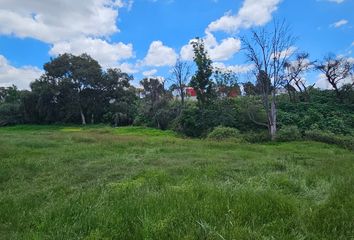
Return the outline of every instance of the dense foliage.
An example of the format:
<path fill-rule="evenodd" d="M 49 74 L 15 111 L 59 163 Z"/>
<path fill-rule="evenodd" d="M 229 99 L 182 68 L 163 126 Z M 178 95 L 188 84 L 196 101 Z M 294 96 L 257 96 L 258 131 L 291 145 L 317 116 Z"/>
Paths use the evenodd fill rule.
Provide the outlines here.
<path fill-rule="evenodd" d="M 238 130 L 234 128 L 218 126 L 219 127 L 214 128 L 214 130 L 208 134 L 208 139 L 217 140 L 239 140 L 240 138 L 240 134 Z"/>
<path fill-rule="evenodd" d="M 198 70 L 193 77 L 190 84 L 197 90 L 197 100 L 195 101 L 186 96 L 183 102 L 174 95 L 173 89 L 167 89 L 166 82 L 159 78 L 146 78 L 140 81 L 141 88 L 137 88 L 131 85 L 132 76 L 117 69 L 102 70 L 101 66 L 96 61 L 86 54 L 79 56 L 68 54 L 61 55 L 44 65 L 45 73 L 38 79 L 31 83 L 31 90 L 18 90 L 15 86 L 0 88 L 0 125 L 27 124 L 86 124 L 107 123 L 113 126 L 136 125 L 158 128 L 163 130 L 170 129 L 190 137 L 206 137 L 215 128 L 219 126 L 238 129 L 246 141 L 253 142 L 269 141 L 267 122 L 267 115 L 264 106 L 264 96 L 260 91 L 260 79 L 264 79 L 269 86 L 270 80 L 265 77 L 258 77 L 255 86 L 250 82 L 245 83 L 243 97 L 241 94 L 237 76 L 231 72 L 218 69 L 211 75 L 211 65 L 201 41 L 194 44 Z M 305 137 L 328 142 L 327 138 L 318 137 L 308 133 L 313 131 L 337 135 L 352 139 L 354 135 L 354 91 L 352 86 L 346 85 L 337 89 L 341 91 L 340 98 L 335 90 L 319 90 L 312 87 L 306 88 L 306 91 L 290 92 L 276 95 L 277 109 L 277 125 L 279 129 L 275 140 L 282 141 L 298 140 Z M 203 82 L 202 77 L 209 80 Z"/>

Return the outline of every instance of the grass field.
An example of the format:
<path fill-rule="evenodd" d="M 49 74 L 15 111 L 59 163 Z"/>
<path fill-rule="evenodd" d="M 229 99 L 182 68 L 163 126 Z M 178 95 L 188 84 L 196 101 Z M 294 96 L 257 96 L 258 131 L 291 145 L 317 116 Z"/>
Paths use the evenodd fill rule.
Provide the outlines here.
<path fill-rule="evenodd" d="M 95 127 L 91 128 L 63 127 L 18 126 L 14 127 L 0 128 L 0 239 L 332 239 L 354 239 L 354 153 L 337 147 L 313 142 L 303 142 L 268 144 L 250 144 L 183 139 L 169 132 L 140 128 L 123 128 Z"/>

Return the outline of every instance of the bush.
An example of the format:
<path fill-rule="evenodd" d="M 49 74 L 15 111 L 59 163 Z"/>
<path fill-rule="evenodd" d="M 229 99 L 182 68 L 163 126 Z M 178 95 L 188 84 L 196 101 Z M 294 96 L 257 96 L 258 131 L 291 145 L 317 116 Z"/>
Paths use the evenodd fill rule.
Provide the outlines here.
<path fill-rule="evenodd" d="M 215 128 L 214 129 L 214 130 L 208 134 L 208 139 L 217 140 L 237 139 L 240 139 L 240 134 L 238 129 L 227 127 L 220 126 Z"/>
<path fill-rule="evenodd" d="M 21 112 L 20 104 L 16 103 L 2 103 L 4 104 L 0 104 L 0 126 L 10 125 L 22 123 L 22 119 L 23 119 Z"/>
<path fill-rule="evenodd" d="M 336 135 L 330 132 L 328 132 L 317 130 L 309 130 L 311 131 L 306 131 L 305 134 L 306 139 L 325 143 L 338 145 L 338 146 L 352 150 L 354 150 L 354 137 L 350 136 Z"/>
<path fill-rule="evenodd" d="M 203 135 L 205 135 L 206 129 L 203 119 L 202 115 L 203 117 L 202 111 L 197 108 L 196 106 L 192 105 L 187 105 L 182 111 L 182 112 L 178 118 L 174 120 L 172 124 L 173 130 L 174 130 L 189 137 L 199 137 Z"/>
<path fill-rule="evenodd" d="M 267 130 L 266 131 L 254 132 L 247 132 L 247 133 L 243 135 L 243 139 L 250 143 L 262 143 L 267 142 L 271 140 L 269 134 Z"/>
<path fill-rule="evenodd" d="M 283 126 L 278 132 L 276 136 L 276 138 L 278 141 L 282 141 L 284 142 L 300 140 L 301 139 L 301 135 L 300 131 L 297 126 Z"/>

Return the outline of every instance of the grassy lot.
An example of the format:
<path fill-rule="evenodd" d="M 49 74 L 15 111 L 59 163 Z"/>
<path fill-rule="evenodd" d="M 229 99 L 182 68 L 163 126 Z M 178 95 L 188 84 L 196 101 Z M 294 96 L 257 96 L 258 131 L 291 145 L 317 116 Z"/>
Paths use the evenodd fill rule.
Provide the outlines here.
<path fill-rule="evenodd" d="M 283 239 L 354 239 L 354 153 L 337 147 L 313 142 L 301 142 L 278 144 L 242 144 L 182 139 L 169 132 L 139 128 L 120 128 L 96 127 L 92 128 L 19 126 L 0 129 L 0 239 Z"/>

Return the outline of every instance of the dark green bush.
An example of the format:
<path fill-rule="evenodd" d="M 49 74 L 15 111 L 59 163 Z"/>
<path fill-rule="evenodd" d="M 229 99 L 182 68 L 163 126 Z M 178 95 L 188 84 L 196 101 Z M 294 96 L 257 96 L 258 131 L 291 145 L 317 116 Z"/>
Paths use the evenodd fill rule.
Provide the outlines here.
<path fill-rule="evenodd" d="M 279 126 L 285 126 L 296 125 L 302 133 L 306 131 L 313 130 L 313 126 L 316 125 L 316 128 L 323 131 L 330 132 L 341 135 L 348 135 L 353 134 L 354 124 L 354 103 L 352 99 L 354 99 L 354 91 L 348 92 L 342 102 L 337 100 L 334 91 L 323 91 L 312 89 L 309 96 L 311 98 L 306 101 L 298 101 L 292 102 L 286 95 L 278 97 L 278 114 L 277 118 Z"/>
<path fill-rule="evenodd" d="M 239 98 L 237 99 L 219 99 L 202 108 L 198 108 L 195 102 L 187 102 L 178 118 L 173 120 L 172 127 L 172 129 L 190 137 L 206 137 L 208 133 L 214 128 L 218 126 L 222 126 L 239 129 L 241 132 L 258 131 L 262 130 L 263 126 L 258 125 L 251 121 L 247 112 L 247 106 L 255 106 L 252 114 L 257 121 L 264 122 L 267 120 L 264 112 L 258 102 L 252 98 L 253 99 L 243 99 Z"/>
<path fill-rule="evenodd" d="M 320 122 L 322 126 L 322 128 L 327 130 L 333 133 L 338 134 L 347 134 L 349 133 L 349 129 L 346 125 L 344 121 L 343 116 L 339 117 L 340 116 L 333 116 L 329 117 Z"/>
<path fill-rule="evenodd" d="M 248 142 L 251 143 L 261 143 L 271 141 L 270 136 L 267 130 L 263 131 L 255 132 L 248 132 L 244 134 L 243 135 L 243 139 Z"/>
<path fill-rule="evenodd" d="M 220 126 L 215 128 L 214 129 L 214 130 L 208 134 L 208 139 L 217 140 L 237 139 L 240 139 L 240 133 L 238 129 L 227 127 Z"/>
<path fill-rule="evenodd" d="M 0 104 L 0 126 L 10 125 L 22 123 L 23 116 L 22 115 L 20 107 L 20 104 L 14 103 L 2 103 L 4 104 Z"/>
<path fill-rule="evenodd" d="M 334 144 L 347 149 L 354 150 L 354 137 L 350 136 L 336 135 L 330 132 L 328 132 L 317 130 L 309 130 L 311 131 L 306 131 L 305 134 L 306 139 L 330 144 Z"/>
<path fill-rule="evenodd" d="M 133 124 L 137 126 L 144 126 L 156 128 L 163 130 L 167 130 L 173 121 L 178 115 L 179 107 L 177 103 L 168 99 L 163 99 L 158 102 L 152 104 L 148 102 L 140 101 L 138 109 L 138 113 L 135 118 Z"/>
<path fill-rule="evenodd" d="M 285 142 L 290 141 L 294 141 L 299 140 L 301 139 L 301 135 L 300 131 L 297 126 L 283 126 L 278 132 L 276 138 L 279 141 Z"/>
<path fill-rule="evenodd" d="M 173 125 L 173 130 L 190 137 L 199 137 L 206 133 L 206 129 L 202 116 L 202 111 L 197 108 L 194 104 L 189 105 L 191 106 L 185 106 L 180 115 L 174 122 L 172 125 Z"/>

